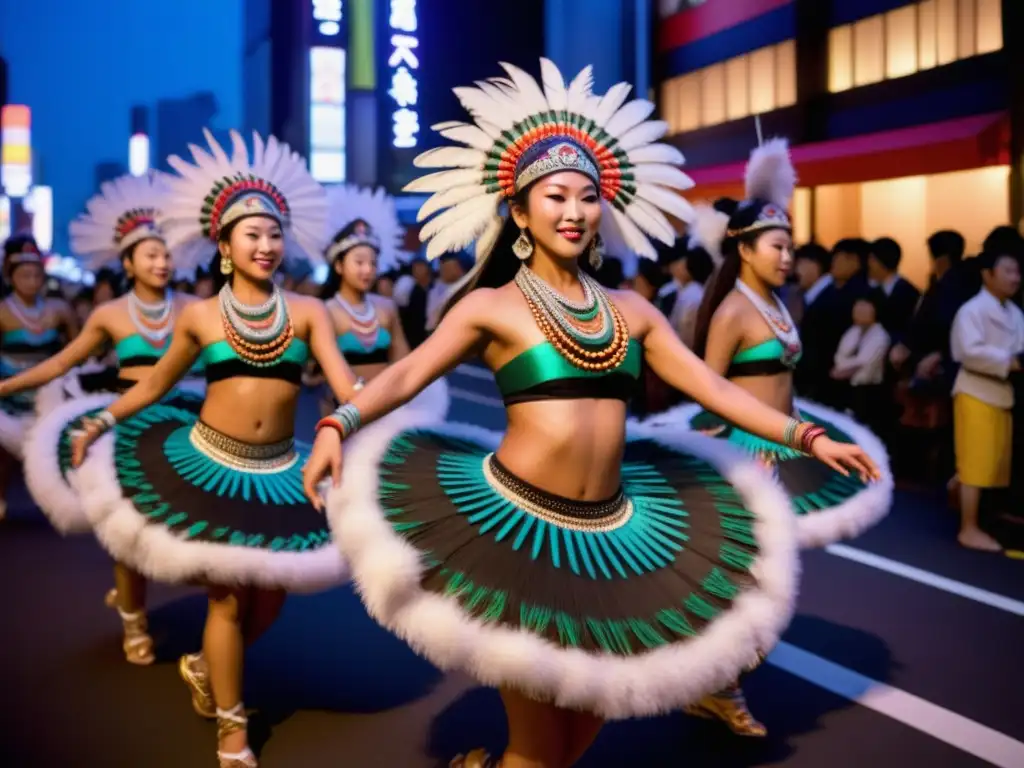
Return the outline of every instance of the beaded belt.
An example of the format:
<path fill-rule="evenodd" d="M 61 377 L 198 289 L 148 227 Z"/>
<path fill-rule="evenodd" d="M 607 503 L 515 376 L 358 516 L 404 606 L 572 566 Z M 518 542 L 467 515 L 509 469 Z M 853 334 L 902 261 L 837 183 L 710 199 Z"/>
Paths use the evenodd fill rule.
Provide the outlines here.
<path fill-rule="evenodd" d="M 612 530 L 622 526 L 629 520 L 633 512 L 633 502 L 620 490 L 610 499 L 599 501 L 582 501 L 570 499 L 544 491 L 516 477 L 503 466 L 492 452 L 483 459 L 483 474 L 493 490 L 518 507 L 541 519 L 563 528 L 591 532 Z"/>
<path fill-rule="evenodd" d="M 227 467 L 251 473 L 273 473 L 282 471 L 294 465 L 299 458 L 292 438 L 270 444 L 254 445 L 239 441 L 221 433 L 200 421 L 196 421 L 190 433 L 190 442 L 199 451 L 211 459 Z"/>

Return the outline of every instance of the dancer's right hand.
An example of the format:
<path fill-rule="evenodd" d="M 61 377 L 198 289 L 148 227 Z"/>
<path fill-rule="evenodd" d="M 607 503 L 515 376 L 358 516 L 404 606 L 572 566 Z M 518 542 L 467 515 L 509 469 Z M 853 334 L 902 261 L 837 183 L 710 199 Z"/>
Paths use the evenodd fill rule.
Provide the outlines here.
<path fill-rule="evenodd" d="M 78 468 L 84 460 L 89 446 L 105 431 L 103 423 L 95 419 L 83 419 L 82 428 L 74 430 L 71 442 L 71 459 L 72 467 Z"/>
<path fill-rule="evenodd" d="M 325 502 L 318 489 L 319 484 L 330 474 L 333 487 L 340 486 L 342 465 L 342 444 L 341 435 L 334 428 L 322 428 L 318 432 L 309 458 L 303 470 L 303 485 L 305 493 L 318 512 L 324 510 Z"/>

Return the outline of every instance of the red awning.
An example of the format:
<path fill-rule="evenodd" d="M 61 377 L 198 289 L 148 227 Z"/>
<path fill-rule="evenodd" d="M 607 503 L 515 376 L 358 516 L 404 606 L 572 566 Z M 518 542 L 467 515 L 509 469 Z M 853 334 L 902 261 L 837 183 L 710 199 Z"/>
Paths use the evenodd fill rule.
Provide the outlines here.
<path fill-rule="evenodd" d="M 792 147 L 792 156 L 801 187 L 863 182 L 911 176 L 936 174 L 1009 163 L 1009 114 L 1002 111 L 908 128 Z M 745 163 L 735 163 L 687 170 L 697 185 L 690 197 L 716 197 L 722 194 L 735 194 L 733 190 L 742 183 Z"/>

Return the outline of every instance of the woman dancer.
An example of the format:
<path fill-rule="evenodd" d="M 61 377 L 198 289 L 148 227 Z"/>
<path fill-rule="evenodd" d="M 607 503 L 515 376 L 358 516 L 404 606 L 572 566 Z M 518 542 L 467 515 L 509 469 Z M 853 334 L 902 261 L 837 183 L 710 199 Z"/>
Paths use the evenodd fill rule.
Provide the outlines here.
<path fill-rule="evenodd" d="M 201 658 L 184 656 L 179 666 L 198 710 L 203 710 L 207 672 L 217 713 L 219 765 L 232 768 L 257 765 L 248 743 L 242 692 L 243 649 L 273 624 L 288 590 L 314 590 L 339 583 L 346 574 L 322 516 L 304 499 L 300 469 L 306 450 L 292 439 L 301 377 L 309 353 L 315 355 L 330 385 L 343 403 L 352 395 L 355 378 L 339 354 L 328 314 L 319 300 L 281 292 L 272 279 L 284 257 L 307 259 L 321 248 L 326 206 L 322 188 L 310 177 L 301 158 L 275 139 L 255 137 L 251 163 L 243 137 L 232 131 L 232 157 L 206 132 L 209 152 L 193 145 L 194 166 L 173 155 L 168 161 L 181 177 L 171 178 L 162 221 L 170 248 L 191 267 L 216 243 L 223 286 L 215 297 L 190 304 L 178 318 L 170 347 L 153 372 L 95 418 L 73 445 L 74 463 L 82 461 L 86 447 L 104 432 L 114 431 L 96 444 L 78 474 L 87 514 L 109 553 L 156 580 L 206 584 L 210 598 Z M 156 403 L 198 358 L 205 364 L 207 391 L 200 415 Z"/>
<path fill-rule="evenodd" d="M 871 433 L 849 419 L 818 405 L 794 399 L 792 372 L 801 355 L 800 335 L 783 302 L 774 293 L 783 285 L 792 266 L 791 224 L 786 213 L 796 181 L 786 141 L 775 139 L 754 150 L 746 170 L 746 199 L 735 206 L 731 216 L 710 207 L 698 206 L 694 232 L 720 265 L 700 306 L 694 348 L 711 369 L 762 402 L 799 420 L 814 419 L 834 440 L 857 441 L 881 470 L 880 480 L 871 484 L 836 471 L 777 439 L 767 439 L 696 404 L 686 404 L 650 421 L 655 426 L 684 423 L 739 446 L 773 469 L 791 499 L 797 519 L 798 542 L 803 547 L 820 547 L 858 534 L 884 517 L 891 505 L 893 482 L 884 445 Z M 739 685 L 733 685 L 687 710 L 694 715 L 721 718 L 737 735 L 766 736 L 766 728 L 751 715 Z"/>
<path fill-rule="evenodd" d="M 505 64 L 505 77 L 456 91 L 478 124 L 446 123 L 441 134 L 469 146 L 434 149 L 417 158 L 418 166 L 451 168 L 414 181 L 409 191 L 434 192 L 420 216 L 449 208 L 424 226 L 428 257 L 477 242 L 478 261 L 437 329 L 422 347 L 389 368 L 322 424 L 305 475 L 306 492 L 320 504 L 316 485 L 327 471 L 340 475 L 342 438 L 375 421 L 471 354 L 479 354 L 496 375 L 510 422 L 504 435 L 460 424 L 404 429 L 394 420 L 375 423 L 348 441 L 340 489 L 329 494 L 331 523 L 352 566 L 360 595 L 372 615 L 440 667 L 466 669 L 484 684 L 500 687 L 509 721 L 509 744 L 500 763 L 506 768 L 571 766 L 589 746 L 604 720 L 649 715 L 687 704 L 726 683 L 775 640 L 791 616 L 796 564 L 787 501 L 766 474 L 724 445 L 691 434 L 681 437 L 641 427 L 627 440 L 625 402 L 636 383 L 642 356 L 667 381 L 755 432 L 796 445 L 836 467 L 873 475 L 873 465 L 856 446 L 835 444 L 815 426 L 788 418 L 713 374 L 681 344 L 659 311 L 630 292 L 606 292 L 578 266 L 593 255 L 598 232 L 622 234 L 634 252 L 655 258 L 643 229 L 666 241 L 675 237 L 662 211 L 686 220 L 692 211 L 673 189 L 689 186 L 678 150 L 649 142 L 665 133 L 665 124 L 644 122 L 654 107 L 643 99 L 624 104 L 630 86 L 619 83 L 601 98 L 592 93 L 589 67 L 566 86 L 555 65 L 542 59 L 543 89 L 527 73 Z M 452 765 L 484 766 L 487 757 L 477 750 Z"/>
<path fill-rule="evenodd" d="M 78 334 L 78 319 L 72 307 L 64 300 L 44 298 L 45 276 L 42 259 L 34 239 L 26 236 L 15 236 L 6 241 L 4 247 L 3 280 L 11 286 L 11 292 L 0 304 L 0 388 L 4 381 L 55 353 Z M 24 441 L 27 431 L 43 408 L 37 408 L 36 391 L 22 391 L 18 397 L 0 398 L 0 520 L 6 515 L 6 491 L 16 464 L 24 456 Z"/>
<path fill-rule="evenodd" d="M 387 366 L 408 354 L 409 350 L 394 301 L 371 292 L 380 271 L 388 272 L 397 262 L 397 251 L 404 235 L 396 214 L 394 200 L 381 189 L 375 191 L 349 186 L 337 186 L 327 192 L 329 206 L 328 221 L 331 240 L 324 254 L 331 270 L 323 292 L 336 334 L 338 346 L 354 373 L 363 381 L 370 381 Z M 320 405 L 325 416 L 339 405 L 333 397 L 325 397 Z"/>
<path fill-rule="evenodd" d="M 70 225 L 71 248 L 93 270 L 119 262 L 133 288 L 124 296 L 101 305 L 93 311 L 80 334 L 60 352 L 28 370 L 0 384 L 0 404 L 16 394 L 54 382 L 59 388 L 82 389 L 75 379 L 98 378 L 109 391 L 73 398 L 39 419 L 29 433 L 25 443 L 25 478 L 31 495 L 53 525 L 64 534 L 91 530 L 78 495 L 65 478 L 70 467 L 70 434 L 81 426 L 82 416 L 102 410 L 116 399 L 115 391 L 125 391 L 148 374 L 167 348 L 175 318 L 192 299 L 167 289 L 173 266 L 162 234 L 155 224 L 161 191 L 157 177 L 124 176 L 102 185 L 101 192 L 89 201 L 86 213 Z M 139 573 L 120 563 L 114 564 L 114 589 L 107 593 L 106 604 L 118 610 L 124 626 L 123 649 L 128 662 L 138 665 L 151 665 L 155 659 L 145 613 L 146 581 Z M 108 344 L 113 344 L 119 360 L 113 376 L 68 373 Z M 163 401 L 170 406 L 198 411 L 203 399 L 177 392 Z"/>

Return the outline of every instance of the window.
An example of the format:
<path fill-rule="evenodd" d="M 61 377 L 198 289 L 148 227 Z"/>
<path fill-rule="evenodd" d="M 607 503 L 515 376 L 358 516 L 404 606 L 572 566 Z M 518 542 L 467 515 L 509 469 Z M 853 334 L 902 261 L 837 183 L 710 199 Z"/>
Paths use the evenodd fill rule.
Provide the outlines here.
<path fill-rule="evenodd" d="M 661 97 L 660 108 L 662 118 L 669 123 L 671 133 L 681 133 L 790 106 L 796 103 L 796 66 L 795 43 L 791 40 L 774 46 L 770 46 L 663 82 L 660 89 Z"/>
<path fill-rule="evenodd" d="M 922 0 L 896 9 L 830 30 L 829 45 L 829 90 L 835 92 L 905 76 L 963 59 L 999 50 L 1002 46 L 1001 0 Z"/>

